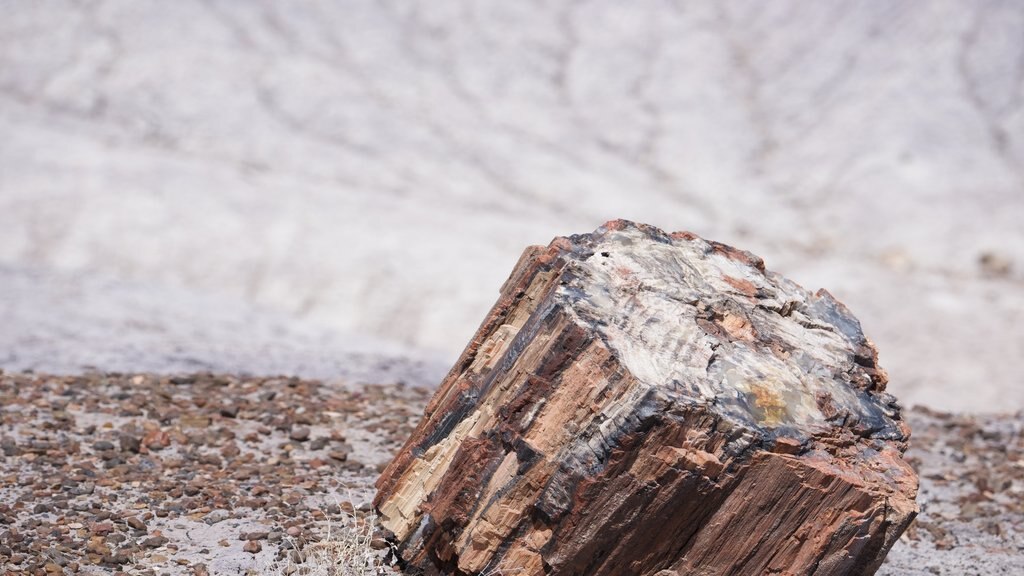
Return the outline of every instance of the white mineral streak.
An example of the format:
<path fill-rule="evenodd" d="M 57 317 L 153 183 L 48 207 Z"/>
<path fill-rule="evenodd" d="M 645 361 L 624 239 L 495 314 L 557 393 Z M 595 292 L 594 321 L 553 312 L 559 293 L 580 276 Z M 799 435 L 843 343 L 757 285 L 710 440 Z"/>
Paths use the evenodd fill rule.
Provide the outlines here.
<path fill-rule="evenodd" d="M 711 250 L 710 244 L 701 239 L 676 239 L 663 243 L 650 240 L 641 229 L 628 228 L 605 233 L 588 258 L 572 262 L 574 281 L 559 288 L 559 295 L 571 303 L 565 307 L 578 323 L 598 330 L 626 370 L 647 388 L 630 395 L 632 406 L 613 405 L 616 414 L 631 414 L 647 390 L 656 389 L 675 402 L 716 404 L 724 414 L 740 421 L 770 428 L 784 426 L 807 430 L 826 419 L 814 401 L 817 391 L 828 392 L 835 406 L 856 415 L 869 416 L 869 406 L 848 386 L 837 384 L 826 366 L 851 366 L 853 353 L 852 344 L 839 330 L 822 319 L 810 319 L 794 305 L 810 305 L 814 296 L 799 286 Z M 767 329 L 797 352 L 785 360 L 767 349 L 709 335 L 697 324 L 700 304 L 713 305 L 706 299 L 724 297 L 757 322 L 758 330 Z M 728 277 L 753 284 L 759 291 L 756 303 L 724 279 Z M 779 313 L 784 307 L 791 310 L 787 316 Z"/>

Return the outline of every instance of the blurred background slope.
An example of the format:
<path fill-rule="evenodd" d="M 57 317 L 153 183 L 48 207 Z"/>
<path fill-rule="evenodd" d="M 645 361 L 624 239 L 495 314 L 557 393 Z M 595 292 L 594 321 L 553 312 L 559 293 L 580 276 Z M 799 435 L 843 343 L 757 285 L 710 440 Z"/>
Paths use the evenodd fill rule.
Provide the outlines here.
<path fill-rule="evenodd" d="M 428 368 L 412 378 L 435 379 L 463 348 L 523 248 L 622 217 L 691 232 L 754 251 L 772 268 L 811 288 L 826 287 L 858 314 L 892 377 L 891 390 L 907 403 L 971 410 L 1024 409 L 1024 4 L 1012 1 L 914 2 L 630 2 L 310 1 L 40 2 L 3 0 L 0 21 L 0 367 L 11 369 L 214 369 L 291 372 L 323 377 L 345 374 L 353 354 L 417 358 Z"/>

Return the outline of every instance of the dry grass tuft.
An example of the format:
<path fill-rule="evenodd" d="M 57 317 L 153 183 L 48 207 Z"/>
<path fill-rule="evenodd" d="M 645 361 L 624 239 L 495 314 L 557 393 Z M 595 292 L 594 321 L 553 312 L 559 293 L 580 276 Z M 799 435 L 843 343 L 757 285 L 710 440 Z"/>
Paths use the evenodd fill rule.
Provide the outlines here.
<path fill-rule="evenodd" d="M 377 576 L 397 573 L 392 567 L 387 549 L 374 549 L 374 532 L 377 517 L 373 514 L 361 518 L 343 513 L 340 521 L 327 521 L 325 537 L 319 541 L 310 543 L 289 539 L 291 550 L 282 558 L 271 563 L 260 572 L 269 576 Z"/>
<path fill-rule="evenodd" d="M 394 550 L 376 544 L 374 532 L 377 525 L 377 517 L 374 512 L 363 517 L 342 513 L 339 521 L 327 520 L 325 537 L 318 542 L 309 543 L 294 539 L 288 539 L 290 549 L 283 558 L 270 563 L 257 573 L 266 576 L 374 576 L 393 575 L 398 576 L 402 573 L 394 564 Z M 521 568 L 505 569 L 487 566 L 480 576 L 512 576 L 520 572 Z"/>

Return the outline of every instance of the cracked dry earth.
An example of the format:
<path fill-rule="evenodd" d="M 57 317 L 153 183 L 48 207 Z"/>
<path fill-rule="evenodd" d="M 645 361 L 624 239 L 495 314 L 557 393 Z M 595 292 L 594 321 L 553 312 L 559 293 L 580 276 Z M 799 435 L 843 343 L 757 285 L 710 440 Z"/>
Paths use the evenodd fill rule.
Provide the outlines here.
<path fill-rule="evenodd" d="M 72 376 L 0 374 L 0 574 L 266 574 L 274 558 L 299 557 L 307 543 L 323 539 L 332 521 L 372 522 L 369 504 L 374 479 L 416 423 L 431 392 L 401 385 L 346 386 L 292 378 L 263 378 L 216 375 L 91 374 Z M 894 548 L 879 575 L 1018 574 L 1024 551 L 1024 433 L 1021 414 L 1000 416 L 963 416 L 914 408 L 906 414 L 915 432 L 908 458 L 921 475 L 921 515 Z M 386 544 L 377 536 L 372 544 L 382 550 Z"/>

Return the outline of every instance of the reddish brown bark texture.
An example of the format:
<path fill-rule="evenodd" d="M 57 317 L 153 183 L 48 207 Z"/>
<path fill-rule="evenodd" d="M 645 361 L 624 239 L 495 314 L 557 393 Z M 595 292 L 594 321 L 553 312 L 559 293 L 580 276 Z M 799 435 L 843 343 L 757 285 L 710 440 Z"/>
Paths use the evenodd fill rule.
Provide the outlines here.
<path fill-rule="evenodd" d="M 592 234 L 555 239 L 548 247 L 528 247 L 474 338 L 435 394 L 414 434 L 378 480 L 375 503 L 410 569 L 428 574 L 476 575 L 501 569 L 505 574 L 603 576 L 671 574 L 872 574 L 915 513 L 916 476 L 902 458 L 909 432 L 892 397 L 884 392 L 887 376 L 876 364 L 876 351 L 847 309 L 822 290 L 814 294 L 768 271 L 756 256 L 685 233 L 668 234 L 649 226 L 614 220 Z"/>

